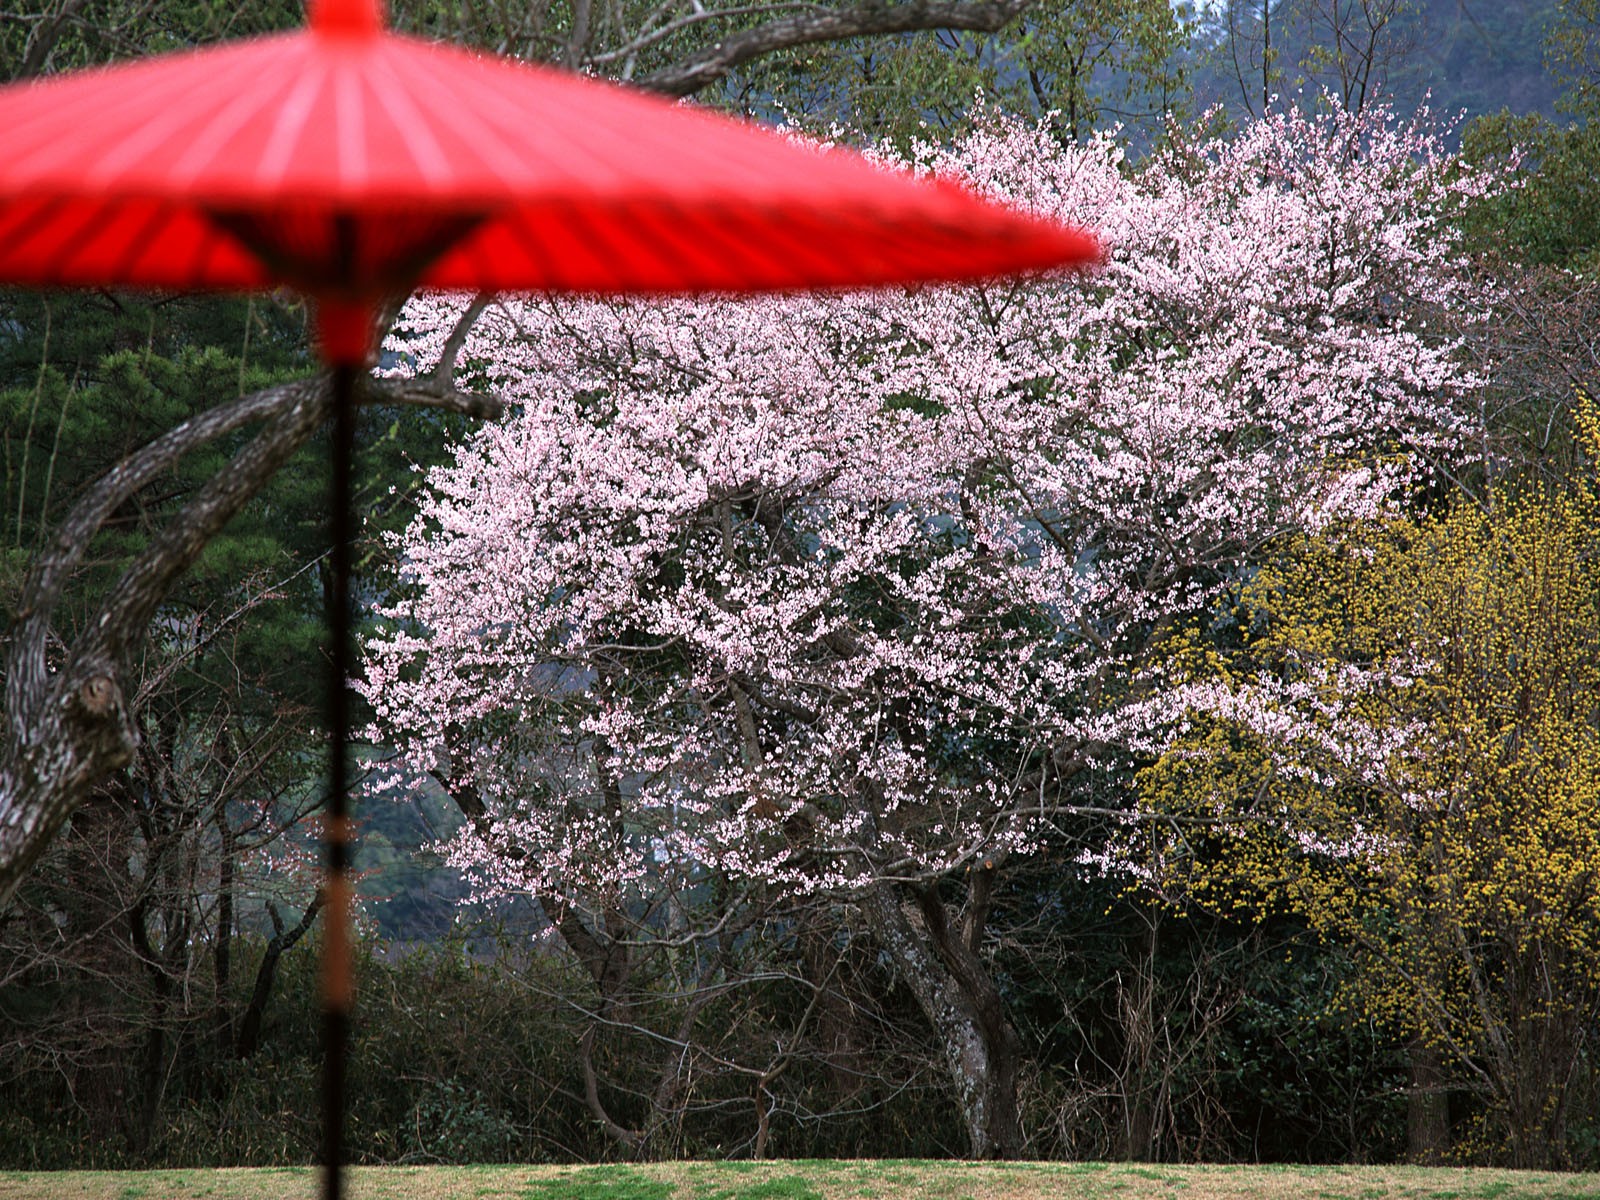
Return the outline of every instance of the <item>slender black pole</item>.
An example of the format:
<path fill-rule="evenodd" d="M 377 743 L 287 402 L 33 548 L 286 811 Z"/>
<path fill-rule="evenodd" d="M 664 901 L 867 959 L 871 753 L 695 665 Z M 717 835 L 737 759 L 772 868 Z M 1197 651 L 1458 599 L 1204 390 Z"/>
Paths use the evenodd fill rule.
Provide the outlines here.
<path fill-rule="evenodd" d="M 347 1045 L 353 996 L 349 918 L 350 821 L 349 816 L 349 717 L 348 684 L 353 668 L 351 585 L 354 520 L 352 509 L 352 465 L 355 437 L 355 395 L 360 367 L 341 363 L 331 368 L 334 414 L 329 524 L 331 539 L 331 591 L 328 618 L 330 673 L 326 695 L 330 744 L 325 835 L 327 858 L 322 975 L 324 1062 L 323 1195 L 326 1200 L 341 1200 Z"/>

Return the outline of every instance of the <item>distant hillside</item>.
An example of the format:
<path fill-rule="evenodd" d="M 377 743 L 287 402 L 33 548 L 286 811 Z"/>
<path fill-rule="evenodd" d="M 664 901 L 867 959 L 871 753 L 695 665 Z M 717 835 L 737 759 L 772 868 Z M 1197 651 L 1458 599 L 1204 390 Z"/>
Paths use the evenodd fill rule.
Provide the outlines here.
<path fill-rule="evenodd" d="M 1544 68 L 1544 38 L 1556 18 L 1557 0 L 1416 0 L 1413 9 L 1395 22 L 1390 45 L 1397 49 L 1380 83 L 1380 94 L 1405 112 L 1427 100 L 1435 113 L 1453 115 L 1463 109 L 1469 118 L 1509 108 L 1512 112 L 1554 115 L 1558 88 Z M 1272 6 L 1272 37 L 1286 92 L 1301 83 L 1313 87 L 1336 80 L 1331 71 L 1307 72 L 1315 25 L 1310 17 L 1319 0 L 1277 0 Z M 1215 24 L 1202 34 L 1196 71 L 1196 96 L 1202 105 L 1219 101 L 1232 109 L 1240 106 L 1240 88 L 1232 58 Z M 1240 57 L 1248 60 L 1251 46 Z"/>

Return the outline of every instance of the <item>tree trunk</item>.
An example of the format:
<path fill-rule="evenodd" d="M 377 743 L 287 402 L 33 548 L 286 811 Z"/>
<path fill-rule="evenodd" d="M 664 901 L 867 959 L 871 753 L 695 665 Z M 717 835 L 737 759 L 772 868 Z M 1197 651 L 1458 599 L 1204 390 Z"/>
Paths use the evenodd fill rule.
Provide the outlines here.
<path fill-rule="evenodd" d="M 1147 932 L 1135 954 L 1129 983 L 1123 984 L 1119 970 L 1118 991 L 1125 1043 L 1121 1072 L 1123 1123 L 1120 1157 L 1129 1161 L 1149 1162 L 1156 1160 L 1156 1135 L 1164 1094 L 1164 1066 L 1160 1061 L 1156 999 L 1155 965 L 1158 948 L 1159 912 L 1153 906 L 1146 915 Z"/>
<path fill-rule="evenodd" d="M 275 927 L 275 935 L 268 943 L 258 968 L 250 1001 L 239 1023 L 235 1050 L 237 1059 L 247 1059 L 254 1055 L 258 1047 L 261 1027 L 266 1005 L 270 997 L 281 955 L 301 939 L 310 928 L 324 902 L 324 895 L 319 890 L 295 927 L 285 930 L 275 907 L 269 903 L 268 910 Z"/>
<path fill-rule="evenodd" d="M 1407 1100 L 1408 1134 L 1407 1158 L 1411 1163 L 1436 1164 L 1443 1160 L 1449 1149 L 1448 1097 L 1444 1089 L 1445 1075 L 1439 1050 L 1418 1037 L 1408 1045 L 1408 1081 Z"/>
<path fill-rule="evenodd" d="M 66 1059 L 70 1089 L 83 1106 L 91 1138 L 103 1145 L 134 1143 L 133 1110 L 127 1090 L 136 1042 L 130 1027 L 127 998 L 139 992 L 125 939 L 128 889 L 127 865 L 134 853 L 133 823 L 108 789 L 94 793 L 73 815 L 65 847 L 63 907 L 67 910 L 66 946 L 70 948 L 73 985 L 68 994 L 72 1012 L 66 1023 L 72 1032 Z"/>
<path fill-rule="evenodd" d="M 858 905 L 876 938 L 888 952 L 939 1039 L 950 1081 L 962 1112 L 972 1159 L 1018 1158 L 1024 1143 L 1017 1100 L 1019 1042 L 1005 1015 L 1004 1004 L 973 944 L 950 929 L 942 901 L 931 888 L 918 891 L 914 918 L 901 903 L 893 884 L 878 884 L 858 898 Z"/>
<path fill-rule="evenodd" d="M 145 895 L 129 914 L 130 937 L 136 953 L 147 972 L 149 996 L 143 1045 L 140 1053 L 137 1079 L 138 1111 L 130 1147 L 142 1158 L 147 1157 L 155 1141 L 165 1091 L 169 1051 L 167 1032 L 172 986 L 172 978 L 165 960 L 166 946 L 158 950 L 150 941 L 149 918 L 150 900 Z"/>
<path fill-rule="evenodd" d="M 797 932 L 799 953 L 807 980 L 815 990 L 815 1037 L 831 1091 L 842 1099 L 852 1098 L 860 1091 L 872 1066 L 860 1015 L 855 1006 L 838 985 L 839 955 L 824 922 L 807 920 Z"/>
<path fill-rule="evenodd" d="M 214 949 L 214 991 L 215 1037 L 219 1059 L 229 1057 L 235 1044 L 230 1001 L 231 950 L 234 922 L 234 834 L 228 820 L 225 793 L 220 790 L 214 801 L 213 816 L 219 836 L 220 854 L 217 915 Z"/>

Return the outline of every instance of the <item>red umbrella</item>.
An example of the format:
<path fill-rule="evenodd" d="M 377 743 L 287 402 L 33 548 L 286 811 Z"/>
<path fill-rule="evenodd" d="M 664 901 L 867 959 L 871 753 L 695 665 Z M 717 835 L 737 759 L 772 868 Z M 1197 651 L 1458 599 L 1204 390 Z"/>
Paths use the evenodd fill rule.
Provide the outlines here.
<path fill-rule="evenodd" d="M 751 126 L 585 78 L 385 33 L 374 0 L 313 0 L 309 30 L 0 90 L 0 280 L 25 284 L 244 290 L 289 283 L 324 302 L 363 302 L 418 287 L 620 293 L 739 291 L 964 279 L 1087 261 L 1098 252 L 1089 236 L 980 201 L 962 188 L 881 170 L 844 151 L 818 151 Z"/>
<path fill-rule="evenodd" d="M 1099 255 L 1092 236 L 986 203 L 959 186 L 885 170 L 841 149 L 824 150 L 613 85 L 386 33 L 378 0 L 311 0 L 310 30 L 0 89 L 0 283 L 238 290 L 290 284 L 316 301 L 322 354 L 335 368 L 332 650 L 328 906 L 325 951 L 328 1062 L 327 1195 L 338 1196 L 345 1030 L 350 1003 L 347 958 L 346 688 L 349 665 L 349 464 L 353 427 L 351 391 L 372 347 L 378 302 L 423 287 L 627 294 L 765 290 L 962 280 L 1085 263 Z"/>

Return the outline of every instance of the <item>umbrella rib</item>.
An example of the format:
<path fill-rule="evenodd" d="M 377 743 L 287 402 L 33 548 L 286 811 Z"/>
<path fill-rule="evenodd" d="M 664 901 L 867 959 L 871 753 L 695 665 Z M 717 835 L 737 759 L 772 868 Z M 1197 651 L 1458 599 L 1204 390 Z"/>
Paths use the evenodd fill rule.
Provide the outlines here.
<path fill-rule="evenodd" d="M 538 283 L 529 285 L 541 290 L 550 288 L 556 284 L 557 272 L 547 244 L 539 235 L 538 227 L 531 218 L 523 220 L 508 218 L 504 224 L 507 234 L 527 249 L 530 262 L 534 264 Z M 489 269 L 484 278 L 490 280 L 500 278 L 503 267 L 491 260 Z"/>
<path fill-rule="evenodd" d="M 213 160 L 218 149 L 226 146 L 253 116 L 276 104 L 292 82 L 287 72 L 294 69 L 294 64 L 282 64 L 279 71 L 257 76 L 258 86 L 214 114 L 194 137 L 189 147 L 174 164 L 174 177 L 184 183 L 191 183 Z"/>
<path fill-rule="evenodd" d="M 283 239 L 273 227 L 259 216 L 247 212 L 217 209 L 206 212 L 209 220 L 262 262 L 272 273 L 301 287 L 305 264 L 296 260 L 292 253 L 285 252 Z"/>
<path fill-rule="evenodd" d="M 134 229 L 123 236 L 125 243 L 122 253 L 115 261 L 108 274 L 112 278 L 121 280 L 138 278 L 133 266 L 152 244 L 156 243 L 153 233 L 166 221 L 170 221 L 171 206 L 155 201 L 149 214 L 142 218 Z"/>
<path fill-rule="evenodd" d="M 790 235 L 796 232 L 797 215 L 773 211 L 760 216 L 771 218 L 760 223 L 765 235 L 760 240 L 741 227 L 750 221 L 748 217 L 741 220 L 731 212 L 699 222 L 699 232 L 706 242 L 721 246 L 723 258 L 742 259 L 747 264 L 759 262 L 766 281 L 781 287 L 794 287 L 802 277 L 839 277 L 838 261 L 821 253 L 811 239 Z M 772 251 L 772 243 L 777 240 L 786 241 L 791 248 L 788 257 Z M 802 260 L 810 269 L 797 272 L 793 265 L 796 259 Z"/>
<path fill-rule="evenodd" d="M 208 213 L 204 225 L 205 236 L 197 240 L 190 270 L 190 279 L 205 280 L 220 272 L 216 262 L 219 255 L 232 251 L 241 257 L 243 263 L 259 265 L 251 256 L 248 247 L 211 219 Z"/>
<path fill-rule="evenodd" d="M 619 206 L 610 214 L 613 218 L 602 225 L 591 218 L 578 206 L 573 206 L 572 215 L 576 226 L 589 228 L 596 244 L 596 256 L 613 272 L 619 283 L 603 290 L 613 291 L 628 287 L 627 277 L 630 264 L 647 254 L 665 267 L 668 278 L 675 272 L 680 278 L 708 280 L 706 267 L 684 251 L 681 241 L 671 224 L 670 215 L 678 209 L 668 203 L 659 206 L 667 227 L 658 238 L 647 241 L 634 235 L 640 218 L 648 218 L 655 206 L 633 205 Z M 668 285 L 656 284 L 651 290 L 662 291 L 674 290 Z"/>
<path fill-rule="evenodd" d="M 485 213 L 445 214 L 424 220 L 419 230 L 409 236 L 393 239 L 386 257 L 389 265 L 378 272 L 379 280 L 388 289 L 411 290 L 428 265 L 436 260 L 452 246 L 462 243 L 485 218 Z"/>
<path fill-rule="evenodd" d="M 328 72 L 327 65 L 314 61 L 309 63 L 284 99 L 259 158 L 255 174 L 256 180 L 265 187 L 271 188 L 282 184 L 297 150 L 301 133 L 310 119 L 316 97 L 322 92 Z"/>
<path fill-rule="evenodd" d="M 369 182 L 370 176 L 366 142 L 367 124 L 362 79 L 341 73 L 333 80 L 334 119 L 337 153 L 335 167 L 338 190 L 341 196 L 359 194 L 359 189 Z"/>
<path fill-rule="evenodd" d="M 12 220 L 9 228 L 0 224 L 0 246 L 27 246 L 33 238 L 50 229 L 52 222 L 57 219 L 66 202 L 60 198 L 48 197 L 34 201 L 35 207 L 29 209 L 27 200 L 10 207 Z M 35 282 L 41 283 L 55 282 L 55 277 L 40 275 Z"/>
<path fill-rule="evenodd" d="M 439 99 L 438 110 L 442 112 L 469 111 L 484 122 L 474 133 L 478 142 L 489 141 L 487 146 L 456 141 L 462 151 L 470 151 L 485 170 L 496 178 L 506 194 L 521 193 L 525 197 L 532 182 L 528 175 L 507 173 L 501 163 L 526 161 L 532 148 L 506 136 L 499 120 L 490 121 L 489 105 L 506 112 L 505 127 L 522 131 L 531 118 L 524 107 L 507 103 L 495 88 L 468 87 L 468 78 L 479 74 L 479 64 L 469 59 L 470 72 L 451 70 L 448 63 L 437 63 L 431 59 L 415 66 L 419 74 L 427 73 L 419 82 Z M 541 160 L 539 166 L 549 165 Z"/>
<path fill-rule="evenodd" d="M 397 127 L 408 134 L 400 143 L 418 170 L 431 186 L 444 192 L 449 180 L 449 158 L 429 127 L 428 119 L 419 107 L 412 102 L 403 82 L 394 69 L 387 54 L 373 56 L 369 82 L 380 105 Z"/>

